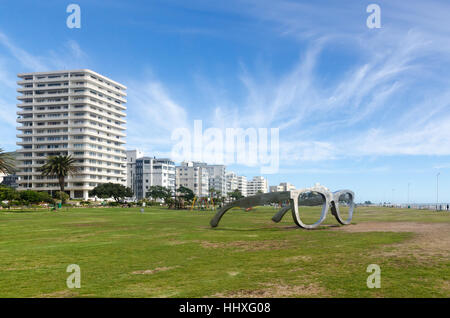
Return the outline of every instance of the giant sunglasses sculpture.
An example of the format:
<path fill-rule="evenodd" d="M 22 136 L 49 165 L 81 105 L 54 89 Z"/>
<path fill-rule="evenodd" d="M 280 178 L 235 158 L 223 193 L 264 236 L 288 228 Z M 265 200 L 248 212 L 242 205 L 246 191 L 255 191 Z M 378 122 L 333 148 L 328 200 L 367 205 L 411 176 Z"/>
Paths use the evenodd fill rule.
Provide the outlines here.
<path fill-rule="evenodd" d="M 325 219 L 329 209 L 339 223 L 343 225 L 347 225 L 351 222 L 355 206 L 354 201 L 354 193 L 349 190 L 341 190 L 332 192 L 324 186 L 316 185 L 315 187 L 298 190 L 258 194 L 253 196 L 241 198 L 226 205 L 219 210 L 210 222 L 211 227 L 217 227 L 224 214 L 233 207 L 248 208 L 259 206 L 271 203 L 276 203 L 288 201 L 291 203 L 281 209 L 271 218 L 275 222 L 280 222 L 284 215 L 290 210 L 292 210 L 292 216 L 295 223 L 300 227 L 306 229 L 312 229 L 318 227 Z M 319 218 L 314 224 L 305 224 L 302 220 L 299 206 L 311 206 L 322 206 L 322 210 Z M 348 209 L 348 218 L 343 220 L 340 211 L 340 205 Z"/>

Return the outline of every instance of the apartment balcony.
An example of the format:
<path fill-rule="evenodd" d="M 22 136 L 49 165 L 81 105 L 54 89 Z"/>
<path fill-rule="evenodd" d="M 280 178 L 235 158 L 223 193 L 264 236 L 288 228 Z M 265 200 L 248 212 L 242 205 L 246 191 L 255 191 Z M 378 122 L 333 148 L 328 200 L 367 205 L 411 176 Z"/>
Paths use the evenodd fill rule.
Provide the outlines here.
<path fill-rule="evenodd" d="M 48 109 L 38 110 L 40 109 L 21 110 L 16 112 L 18 115 L 29 114 L 31 113 L 36 115 L 37 114 L 44 114 L 51 113 L 49 114 L 58 113 L 66 113 L 70 112 L 70 110 L 67 106 L 67 108 L 60 107 L 62 108 Z"/>
<path fill-rule="evenodd" d="M 104 111 L 113 113 L 113 114 L 121 117 L 125 117 L 126 115 L 123 110 L 127 110 L 125 106 L 121 107 L 118 105 L 110 103 L 103 103 L 105 102 L 100 103 L 100 102 L 94 99 L 89 98 L 85 98 L 81 101 L 75 101 L 74 99 L 73 104 L 78 103 L 83 103 L 100 109 Z"/>
<path fill-rule="evenodd" d="M 97 113 L 91 111 L 91 112 L 87 113 L 83 115 L 75 115 L 74 112 L 71 112 L 69 118 L 72 122 L 71 125 L 76 123 L 73 123 L 74 120 L 81 120 L 93 122 L 97 123 L 97 125 L 90 123 L 89 124 L 96 126 L 102 125 L 121 130 L 125 130 L 126 129 L 123 125 L 112 123 L 114 122 L 109 122 L 105 119 L 99 119 L 90 115 L 90 114 L 94 114 L 97 116 L 105 117 L 107 116 L 98 115 Z M 88 112 L 86 111 L 79 111 L 82 112 Z M 111 129 L 105 128 L 109 130 Z M 66 119 L 67 117 L 63 118 Z"/>
<path fill-rule="evenodd" d="M 34 121 L 33 118 L 34 117 L 30 117 L 24 118 L 20 116 L 16 119 L 16 122 L 21 123 L 25 123 L 27 122 L 32 123 Z"/>
<path fill-rule="evenodd" d="M 57 125 L 42 125 L 24 126 L 18 126 L 17 129 L 19 130 L 36 129 L 42 129 L 49 128 L 53 129 L 66 128 L 68 127 L 68 124 L 59 124 Z"/>
<path fill-rule="evenodd" d="M 117 103 L 113 100 L 109 100 L 105 97 L 103 95 L 103 97 L 92 93 L 88 91 L 83 93 L 78 93 L 78 95 L 90 97 L 101 101 L 112 106 L 117 107 L 123 110 L 126 110 L 126 105 L 125 107 L 126 100 L 122 99 L 122 100 L 115 98 L 121 102 L 122 103 Z M 77 94 L 72 94 L 75 95 Z"/>
<path fill-rule="evenodd" d="M 85 81 L 92 85 L 96 86 L 100 86 L 103 88 L 102 92 L 106 90 L 107 92 L 108 90 L 110 91 L 114 94 L 118 94 L 122 96 L 127 96 L 125 89 L 121 88 L 117 89 L 115 84 L 107 85 L 109 84 L 103 81 L 101 83 L 98 79 L 94 79 L 89 76 L 89 77 L 85 79 Z"/>
<path fill-rule="evenodd" d="M 79 132 L 75 131 L 68 132 L 69 136 L 78 135 L 82 135 L 87 137 L 91 137 L 89 136 L 100 138 L 111 141 L 112 142 L 116 142 L 120 144 L 121 145 L 114 145 L 116 147 L 122 147 L 121 144 L 122 145 L 126 143 L 126 141 L 122 139 L 111 136 L 107 136 L 103 134 L 99 134 L 95 132 L 87 131 L 83 131 Z M 112 144 L 102 143 L 102 146 L 104 146 L 108 147 Z M 69 139 L 72 140 L 77 140 L 75 139 Z"/>
<path fill-rule="evenodd" d="M 39 149 L 35 148 L 31 149 L 28 148 L 24 149 L 24 148 L 16 150 L 16 152 L 31 152 L 35 153 L 44 152 L 67 152 L 68 150 L 68 148 L 64 148 L 60 147 L 62 148 L 43 148 Z"/>
<path fill-rule="evenodd" d="M 58 101 L 39 101 L 41 102 L 35 101 L 33 103 L 33 101 L 21 103 L 17 104 L 17 107 L 28 107 L 32 105 L 36 106 L 45 105 L 51 105 L 64 103 L 68 103 L 68 99 L 66 98 L 67 99 L 62 99 Z"/>

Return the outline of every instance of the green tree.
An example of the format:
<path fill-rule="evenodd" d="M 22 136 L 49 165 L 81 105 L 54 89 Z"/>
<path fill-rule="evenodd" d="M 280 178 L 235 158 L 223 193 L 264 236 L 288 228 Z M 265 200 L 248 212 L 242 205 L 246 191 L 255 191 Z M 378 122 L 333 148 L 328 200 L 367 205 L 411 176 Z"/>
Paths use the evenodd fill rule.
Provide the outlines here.
<path fill-rule="evenodd" d="M 61 202 L 64 202 L 69 199 L 69 195 L 66 192 L 58 191 L 53 194 L 54 198 L 57 198 L 61 200 Z"/>
<path fill-rule="evenodd" d="M 10 187 L 2 186 L 0 186 L 0 202 L 3 201 L 8 201 L 8 207 L 9 209 L 11 205 L 11 201 L 15 201 L 20 199 L 19 192 L 14 189 Z"/>
<path fill-rule="evenodd" d="M 214 188 L 209 188 L 210 198 L 212 198 L 214 205 L 221 205 L 222 201 L 223 203 L 222 192 L 218 190 L 217 190 Z"/>
<path fill-rule="evenodd" d="M 163 199 L 165 203 L 172 197 L 172 191 L 168 188 L 162 186 L 156 185 L 158 186 L 151 186 L 147 192 L 146 191 L 146 196 L 147 198 L 151 198 L 154 200 L 159 199 Z"/>
<path fill-rule="evenodd" d="M 229 197 L 233 198 L 235 200 L 239 200 L 237 199 L 243 198 L 243 196 L 240 190 L 239 189 L 235 189 L 234 191 L 228 193 Z"/>
<path fill-rule="evenodd" d="M 4 152 L 2 148 L 0 148 L 0 173 L 7 174 L 11 174 L 15 172 L 15 161 L 13 156 L 12 156 L 8 153 Z"/>
<path fill-rule="evenodd" d="M 194 192 L 190 189 L 186 187 L 182 186 L 180 186 L 177 191 L 180 193 L 179 197 L 183 198 L 187 203 L 191 203 L 195 196 Z"/>
<path fill-rule="evenodd" d="M 65 182 L 65 178 L 78 172 L 78 168 L 75 164 L 75 159 L 70 155 L 63 155 L 59 156 L 52 156 L 47 158 L 47 162 L 41 167 L 40 166 L 39 170 L 43 176 L 57 176 L 60 187 L 60 191 L 64 193 Z M 66 202 L 62 196 L 61 196 L 62 203 Z"/>
<path fill-rule="evenodd" d="M 217 190 L 213 187 L 211 187 L 211 189 L 210 187 L 208 191 L 210 195 L 210 197 L 214 197 L 215 194 Z"/>
<path fill-rule="evenodd" d="M 37 192 L 39 193 L 39 197 L 40 201 L 38 202 L 50 203 L 54 203 L 54 200 L 50 194 L 46 192 Z"/>
<path fill-rule="evenodd" d="M 109 183 L 105 183 L 99 185 L 89 192 L 90 196 L 96 196 L 100 198 L 106 199 L 107 198 L 112 198 L 117 202 L 122 202 L 125 198 L 134 196 L 133 195 L 133 191 L 128 187 L 126 187 L 120 184 Z"/>

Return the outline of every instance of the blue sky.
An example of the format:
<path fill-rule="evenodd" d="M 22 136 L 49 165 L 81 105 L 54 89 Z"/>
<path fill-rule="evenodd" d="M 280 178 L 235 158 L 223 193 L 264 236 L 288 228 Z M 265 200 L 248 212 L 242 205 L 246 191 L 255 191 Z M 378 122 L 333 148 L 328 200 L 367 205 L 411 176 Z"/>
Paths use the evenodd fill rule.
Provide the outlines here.
<path fill-rule="evenodd" d="M 436 173 L 440 172 L 439 197 L 441 201 L 450 202 L 450 23 L 450 3 L 446 1 L 271 1 L 263 0 L 195 1 L 74 1 L 48 0 L 44 1 L 0 1 L 0 145 L 7 150 L 16 150 L 16 73 L 62 69 L 89 68 L 128 86 L 127 148 L 140 148 L 149 155 L 164 156 L 172 149 L 171 131 L 178 127 L 192 128 L 194 120 L 201 119 L 205 127 L 280 127 L 280 173 L 267 175 L 271 185 L 287 181 L 304 188 L 318 182 L 332 189 L 347 188 L 354 190 L 359 200 L 406 202 L 409 182 L 411 202 L 436 202 Z M 66 28 L 66 6 L 75 2 L 81 6 L 81 29 Z M 366 6 L 376 2 L 381 8 L 382 29 L 368 29 Z M 259 175 L 259 168 L 233 164 L 229 169 L 248 176 Z"/>

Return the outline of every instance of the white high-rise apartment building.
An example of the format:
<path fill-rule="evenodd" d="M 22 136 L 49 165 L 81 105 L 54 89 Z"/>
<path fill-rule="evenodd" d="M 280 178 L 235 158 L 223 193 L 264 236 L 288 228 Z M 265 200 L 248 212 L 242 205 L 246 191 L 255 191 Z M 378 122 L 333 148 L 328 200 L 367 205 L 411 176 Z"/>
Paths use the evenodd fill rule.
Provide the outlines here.
<path fill-rule="evenodd" d="M 205 164 L 205 168 L 207 169 L 208 173 L 209 181 L 208 179 L 209 185 L 209 189 L 213 188 L 217 191 L 221 191 L 219 192 L 223 195 L 226 195 L 227 193 L 226 167 L 223 165 L 209 165 Z"/>
<path fill-rule="evenodd" d="M 181 186 L 187 187 L 192 190 L 197 197 L 209 197 L 209 177 L 208 170 L 205 163 L 197 162 L 182 162 L 181 165 L 176 167 L 176 185 L 177 189 Z"/>
<path fill-rule="evenodd" d="M 250 196 L 257 194 L 258 192 L 267 193 L 268 191 L 268 183 L 267 179 L 261 176 L 254 176 L 253 179 L 247 182 L 247 195 Z"/>
<path fill-rule="evenodd" d="M 243 196 L 248 196 L 248 182 L 246 177 L 244 176 L 239 176 L 237 177 L 238 181 L 238 188 Z"/>
<path fill-rule="evenodd" d="M 226 193 L 232 192 L 237 189 L 240 191 L 243 196 L 247 196 L 247 178 L 244 176 L 239 176 L 235 173 L 233 172 L 229 172 L 226 174 L 227 186 L 227 191 Z"/>
<path fill-rule="evenodd" d="M 226 193 L 223 194 L 226 195 L 230 192 L 232 192 L 237 189 L 238 189 L 238 176 L 233 172 L 227 172 L 226 174 L 226 178 L 227 188 Z"/>
<path fill-rule="evenodd" d="M 125 135 L 126 86 L 90 70 L 81 70 L 26 73 L 19 74 L 18 105 L 18 136 L 21 140 L 17 144 L 23 147 L 18 150 L 19 190 L 30 189 L 49 192 L 60 190 L 56 177 L 43 177 L 37 169 L 45 163 L 48 156 L 63 155 L 73 155 L 80 170 L 75 176 L 66 178 L 66 189 L 72 198 L 88 198 L 88 191 L 99 184 L 110 182 L 126 185 L 126 172 Z"/>

